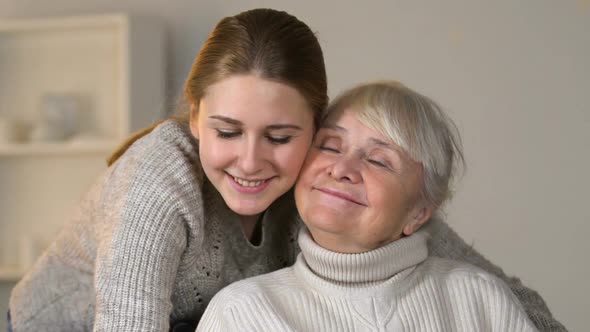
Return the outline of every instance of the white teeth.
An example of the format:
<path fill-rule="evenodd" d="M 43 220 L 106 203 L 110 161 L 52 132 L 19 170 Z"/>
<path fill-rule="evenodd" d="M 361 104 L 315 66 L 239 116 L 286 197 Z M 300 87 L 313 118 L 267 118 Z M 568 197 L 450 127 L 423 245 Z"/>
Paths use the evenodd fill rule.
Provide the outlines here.
<path fill-rule="evenodd" d="M 235 177 L 232 178 L 239 184 L 244 187 L 255 187 L 259 186 L 265 182 L 264 180 L 260 181 L 249 181 L 243 180 L 239 178 Z"/>

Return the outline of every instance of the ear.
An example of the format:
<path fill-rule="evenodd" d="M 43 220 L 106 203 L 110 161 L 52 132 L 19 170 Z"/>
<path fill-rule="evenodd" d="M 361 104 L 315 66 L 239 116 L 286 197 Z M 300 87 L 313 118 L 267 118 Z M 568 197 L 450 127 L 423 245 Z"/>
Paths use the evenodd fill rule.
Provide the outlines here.
<path fill-rule="evenodd" d="M 405 236 L 408 236 L 414 233 L 428 221 L 432 215 L 434 209 L 429 206 L 422 206 L 424 205 L 418 207 L 411 213 L 409 217 L 411 218 L 408 222 L 404 227 L 402 231 Z"/>
<path fill-rule="evenodd" d="M 190 109 L 190 115 L 189 124 L 192 135 L 197 139 L 199 139 L 198 118 L 198 108 L 195 104 L 191 104 Z"/>

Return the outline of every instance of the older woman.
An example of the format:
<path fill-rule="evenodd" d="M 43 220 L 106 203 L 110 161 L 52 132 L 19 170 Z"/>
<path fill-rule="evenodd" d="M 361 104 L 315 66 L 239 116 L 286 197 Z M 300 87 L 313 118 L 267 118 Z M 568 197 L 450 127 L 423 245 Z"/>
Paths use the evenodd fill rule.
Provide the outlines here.
<path fill-rule="evenodd" d="M 531 331 L 536 330 L 516 298 L 502 281 L 478 268 L 467 264 L 428 256 L 425 231 L 420 228 L 436 216 L 437 211 L 450 195 L 449 184 L 457 167 L 463 163 L 459 137 L 453 124 L 433 101 L 395 82 L 379 82 L 359 86 L 344 93 L 332 104 L 310 151 L 295 189 L 297 207 L 305 225 L 299 235 L 300 254 L 294 266 L 232 284 L 214 297 L 199 325 L 198 331 L 513 331 Z"/>

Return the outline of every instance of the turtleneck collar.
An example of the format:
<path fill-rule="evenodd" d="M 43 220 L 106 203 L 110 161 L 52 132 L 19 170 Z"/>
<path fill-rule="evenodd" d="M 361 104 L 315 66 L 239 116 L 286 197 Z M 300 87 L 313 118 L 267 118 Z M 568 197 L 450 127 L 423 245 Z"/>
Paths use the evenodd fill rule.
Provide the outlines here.
<path fill-rule="evenodd" d="M 350 286 L 354 287 L 373 286 L 394 279 L 403 279 L 406 273 L 401 273 L 409 270 L 426 259 L 428 254 L 426 242 L 426 233 L 419 231 L 410 236 L 396 240 L 384 246 L 367 252 L 355 254 L 338 253 L 326 249 L 318 245 L 314 240 L 306 227 L 301 227 L 298 242 L 301 249 L 302 255 L 298 260 L 316 276 L 326 282 L 340 286 Z"/>

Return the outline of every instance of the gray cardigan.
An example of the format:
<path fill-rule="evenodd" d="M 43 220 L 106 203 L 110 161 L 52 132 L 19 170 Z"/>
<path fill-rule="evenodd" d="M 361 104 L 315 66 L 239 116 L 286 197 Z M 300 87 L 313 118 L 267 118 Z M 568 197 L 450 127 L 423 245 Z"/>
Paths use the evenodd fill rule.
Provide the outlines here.
<path fill-rule="evenodd" d="M 14 331 L 118 331 L 167 331 L 173 323 L 184 321 L 195 325 L 214 294 L 232 282 L 278 269 L 293 264 L 299 249 L 295 238 L 300 224 L 290 191 L 274 203 L 263 216 L 261 244 L 254 246 L 244 237 L 235 214 L 226 206 L 222 198 L 205 177 L 198 158 L 198 145 L 187 126 L 168 120 L 139 140 L 101 176 L 81 202 L 68 225 L 13 290 L 9 303 Z M 431 237 L 428 244 L 431 255 L 466 261 L 491 272 L 505 280 L 520 300 L 533 322 L 542 330 L 565 331 L 554 319 L 540 296 L 522 285 L 518 279 L 510 278 L 470 247 L 444 222 L 433 220 L 428 227 Z"/>

